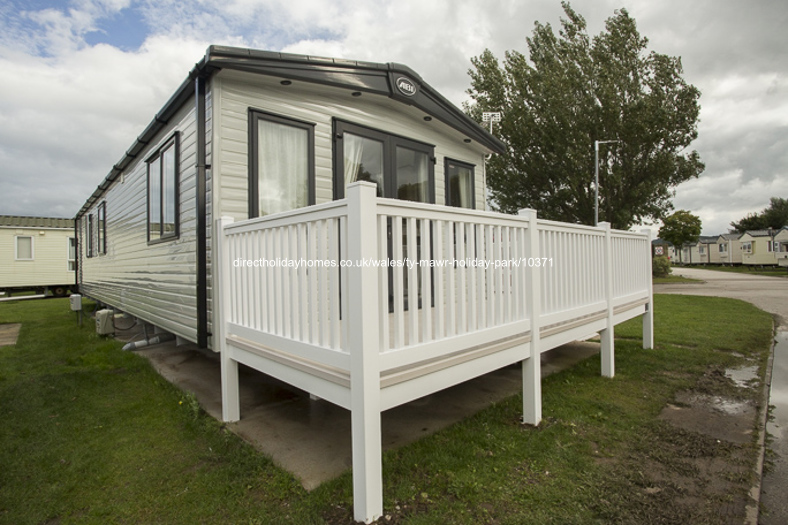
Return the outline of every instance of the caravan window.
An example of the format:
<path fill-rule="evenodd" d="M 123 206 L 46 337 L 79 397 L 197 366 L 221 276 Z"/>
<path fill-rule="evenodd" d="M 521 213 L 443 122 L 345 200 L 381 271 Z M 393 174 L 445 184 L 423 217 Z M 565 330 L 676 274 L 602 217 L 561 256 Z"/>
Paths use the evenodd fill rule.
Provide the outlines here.
<path fill-rule="evenodd" d="M 16 260 L 34 260 L 33 241 L 33 236 L 16 236 L 15 257 Z"/>
<path fill-rule="evenodd" d="M 68 237 L 67 254 L 67 267 L 68 271 L 76 271 L 76 237 Z"/>
<path fill-rule="evenodd" d="M 446 205 L 465 208 L 475 208 L 475 193 L 474 166 L 469 164 L 453 160 L 447 158 L 445 161 L 445 179 Z"/>
<path fill-rule="evenodd" d="M 250 124 L 249 201 L 249 217 L 258 217 L 303 207 L 314 204 L 314 125 L 253 110 L 250 113 Z"/>
<path fill-rule="evenodd" d="M 93 214 L 88 215 L 87 230 L 86 258 L 87 257 L 89 258 L 94 256 L 94 227 Z"/>
<path fill-rule="evenodd" d="M 335 166 L 335 198 L 343 198 L 345 188 L 348 184 L 361 180 L 377 183 L 379 196 L 421 202 L 434 203 L 434 147 L 408 139 L 368 128 L 340 121 L 335 121 L 335 136 L 337 140 L 334 152 Z"/>
<path fill-rule="evenodd" d="M 98 235 L 97 250 L 98 254 L 106 254 L 106 202 L 102 202 L 99 206 L 97 212 L 97 237 Z"/>
<path fill-rule="evenodd" d="M 157 242 L 169 240 L 179 237 L 179 201 L 178 197 L 179 185 L 178 175 L 179 167 L 179 137 L 177 133 L 155 153 L 148 160 L 148 242 Z"/>

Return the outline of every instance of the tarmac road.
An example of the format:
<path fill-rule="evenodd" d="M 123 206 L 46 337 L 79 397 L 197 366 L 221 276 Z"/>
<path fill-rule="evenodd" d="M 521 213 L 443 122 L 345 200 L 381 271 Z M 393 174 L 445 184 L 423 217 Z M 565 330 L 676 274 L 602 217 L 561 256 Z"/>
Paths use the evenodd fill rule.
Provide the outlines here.
<path fill-rule="evenodd" d="M 788 501 L 785 496 L 788 492 L 788 278 L 771 277 L 706 270 L 695 268 L 673 268 L 673 274 L 702 280 L 702 283 L 690 283 L 654 285 L 654 293 L 665 293 L 728 297 L 744 300 L 776 316 L 777 331 L 769 403 L 775 407 L 772 412 L 773 419 L 767 423 L 767 431 L 774 437 L 770 447 L 775 453 L 773 468 L 763 476 L 761 487 L 761 499 L 762 511 L 758 520 L 758 525 L 788 524 Z"/>

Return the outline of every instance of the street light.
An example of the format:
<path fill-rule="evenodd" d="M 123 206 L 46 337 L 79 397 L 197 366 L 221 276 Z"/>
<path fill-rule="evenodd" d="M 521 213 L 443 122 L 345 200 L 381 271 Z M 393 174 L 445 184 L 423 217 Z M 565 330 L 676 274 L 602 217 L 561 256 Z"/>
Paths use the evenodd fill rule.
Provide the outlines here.
<path fill-rule="evenodd" d="M 621 140 L 604 140 L 602 141 L 594 141 L 595 151 L 595 201 L 594 222 L 594 226 L 598 226 L 599 206 L 599 162 L 598 158 L 599 154 L 599 144 L 616 143 L 621 142 Z"/>

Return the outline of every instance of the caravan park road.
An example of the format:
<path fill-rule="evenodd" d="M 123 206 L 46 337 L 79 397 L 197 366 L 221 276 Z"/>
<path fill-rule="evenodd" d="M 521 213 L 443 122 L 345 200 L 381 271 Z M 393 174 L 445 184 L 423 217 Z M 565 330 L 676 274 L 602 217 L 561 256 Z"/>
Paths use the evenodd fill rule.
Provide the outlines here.
<path fill-rule="evenodd" d="M 762 276 L 749 274 L 707 270 L 693 268 L 673 267 L 673 274 L 703 281 L 698 283 L 683 283 L 654 285 L 654 293 L 662 293 L 726 297 L 740 299 L 749 302 L 762 309 L 777 316 L 777 330 L 782 331 L 788 331 L 788 278 Z"/>
<path fill-rule="evenodd" d="M 777 333 L 774 351 L 769 404 L 774 406 L 771 413 L 772 418 L 767 424 L 767 431 L 773 437 L 769 448 L 774 452 L 773 465 L 763 476 L 760 492 L 762 511 L 758 520 L 758 525 L 788 524 L 788 502 L 784 496 L 788 493 L 788 278 L 762 276 L 688 268 L 675 268 L 672 273 L 703 281 L 698 283 L 686 283 L 654 285 L 654 293 L 663 293 L 727 297 L 744 300 L 776 316 Z"/>

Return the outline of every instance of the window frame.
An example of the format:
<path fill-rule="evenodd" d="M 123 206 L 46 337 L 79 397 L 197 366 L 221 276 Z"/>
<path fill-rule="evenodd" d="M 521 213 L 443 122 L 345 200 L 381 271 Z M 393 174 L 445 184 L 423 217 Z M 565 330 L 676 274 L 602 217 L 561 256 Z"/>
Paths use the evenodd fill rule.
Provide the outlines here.
<path fill-rule="evenodd" d="M 435 194 L 435 146 L 433 145 L 377 129 L 334 118 L 333 123 L 334 148 L 333 155 L 333 170 L 334 200 L 345 198 L 344 153 L 344 146 L 343 137 L 346 132 L 351 134 L 383 143 L 383 177 L 384 183 L 383 198 L 396 198 L 397 181 L 396 177 L 397 147 L 400 147 L 427 154 L 428 158 L 428 198 L 426 203 L 434 204 L 436 199 Z"/>
<path fill-rule="evenodd" d="M 750 241 L 746 241 L 741 243 L 741 248 L 744 253 L 752 253 L 752 242 Z"/>
<path fill-rule="evenodd" d="M 180 133 L 176 132 L 165 141 L 155 152 L 146 159 L 146 218 L 146 236 L 148 245 L 173 241 L 179 238 L 180 234 Z M 164 208 L 164 173 L 160 166 L 163 156 L 170 148 L 174 148 L 174 202 L 172 203 L 174 211 L 174 228 L 172 232 L 164 235 L 162 231 L 164 222 L 163 218 Z M 159 237 L 151 240 L 151 168 L 154 164 L 159 166 Z"/>
<path fill-rule="evenodd" d="M 15 235 L 14 248 L 15 261 L 35 261 L 35 243 L 33 235 Z M 19 258 L 19 238 L 30 238 L 30 258 Z"/>
<path fill-rule="evenodd" d="M 105 255 L 106 253 L 107 242 L 106 235 L 106 201 L 104 201 L 98 205 L 97 210 L 96 228 L 97 234 L 97 241 L 96 245 L 97 249 L 97 255 Z"/>
<path fill-rule="evenodd" d="M 444 156 L 444 186 L 445 202 L 446 206 L 456 207 L 466 209 L 476 209 L 475 165 L 462 161 Z M 449 170 L 452 165 L 463 168 L 468 168 L 471 172 L 471 186 L 472 190 L 470 198 L 471 202 L 469 208 L 464 208 L 459 205 L 452 204 L 449 189 Z"/>
<path fill-rule="evenodd" d="M 254 108 L 249 108 L 248 113 L 248 214 L 249 218 L 255 218 L 260 216 L 259 203 L 259 178 L 257 174 L 259 169 L 258 141 L 259 119 L 282 125 L 290 126 L 307 131 L 307 206 L 315 205 L 316 200 L 315 149 L 315 123 L 292 118 L 268 112 Z"/>

